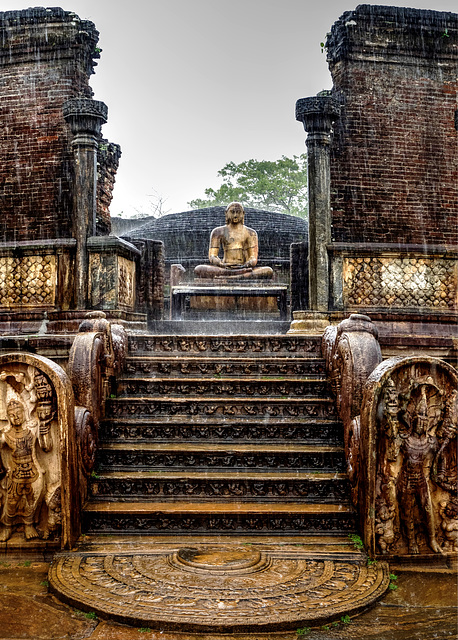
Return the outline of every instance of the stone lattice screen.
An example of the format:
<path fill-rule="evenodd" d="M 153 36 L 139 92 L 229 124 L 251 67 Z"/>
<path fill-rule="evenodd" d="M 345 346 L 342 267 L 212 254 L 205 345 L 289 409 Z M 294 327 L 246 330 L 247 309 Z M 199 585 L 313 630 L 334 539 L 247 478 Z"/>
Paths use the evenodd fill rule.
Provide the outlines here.
<path fill-rule="evenodd" d="M 373 255 L 369 255 L 369 248 L 333 244 L 331 287 L 332 304 L 335 309 L 356 310 L 389 309 L 420 311 L 450 312 L 458 310 L 458 262 L 456 254 L 451 252 L 435 255 L 409 251 L 392 250 L 374 251 Z"/>
<path fill-rule="evenodd" d="M 440 310 L 457 309 L 456 289 L 457 285 L 456 261 L 424 258 L 348 257 L 343 261 L 343 295 L 345 307 L 373 306 L 390 307 L 424 307 Z"/>

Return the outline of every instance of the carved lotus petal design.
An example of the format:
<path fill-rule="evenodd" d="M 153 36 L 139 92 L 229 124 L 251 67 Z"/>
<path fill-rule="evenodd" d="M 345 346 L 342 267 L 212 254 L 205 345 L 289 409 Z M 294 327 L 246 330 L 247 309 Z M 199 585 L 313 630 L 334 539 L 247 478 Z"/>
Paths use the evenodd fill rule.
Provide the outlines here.
<path fill-rule="evenodd" d="M 180 549 L 176 551 L 139 554 L 63 554 L 55 560 L 50 570 L 50 580 L 53 591 L 62 599 L 81 609 L 89 609 L 118 621 L 138 626 L 169 630 L 229 632 L 295 628 L 304 625 L 318 624 L 362 611 L 382 596 L 389 586 L 389 569 L 386 563 L 380 562 L 369 567 L 360 562 L 311 559 L 305 555 L 279 550 L 262 551 L 256 548 L 240 546 L 228 547 L 214 545 Z"/>

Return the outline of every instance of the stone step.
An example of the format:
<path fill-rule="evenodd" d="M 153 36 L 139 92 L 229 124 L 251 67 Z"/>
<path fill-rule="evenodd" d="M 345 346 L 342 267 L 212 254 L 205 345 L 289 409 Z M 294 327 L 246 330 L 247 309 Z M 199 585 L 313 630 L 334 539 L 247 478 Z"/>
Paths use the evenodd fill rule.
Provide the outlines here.
<path fill-rule="evenodd" d="M 266 320 L 254 319 L 246 320 L 241 318 L 226 320 L 220 317 L 209 320 L 202 317 L 197 320 L 192 320 L 188 318 L 179 320 L 171 320 L 155 321 L 150 328 L 150 332 L 154 334 L 165 335 L 234 335 L 243 335 L 249 333 L 252 335 L 267 335 L 273 334 L 285 335 L 290 328 L 290 321 L 284 321 L 272 319 Z"/>
<path fill-rule="evenodd" d="M 205 470 L 257 470 L 261 472 L 284 469 L 290 470 L 340 472 L 345 472 L 345 464 L 343 448 L 338 446 L 291 444 L 254 444 L 189 443 L 185 442 L 171 443 L 149 443 L 129 444 L 116 442 L 102 444 L 98 451 L 98 465 L 100 470 L 123 470 L 130 471 L 134 468 L 138 470 L 166 470 L 174 467 Z"/>
<path fill-rule="evenodd" d="M 153 497 L 155 501 L 166 501 L 172 499 L 210 501 L 217 499 L 224 499 L 238 501 L 243 498 L 244 502 L 262 501 L 292 501 L 300 499 L 308 503 L 318 502 L 323 503 L 349 503 L 348 479 L 346 474 L 316 472 L 312 473 L 267 471 L 261 475 L 257 472 L 235 472 L 231 470 L 223 473 L 209 471 L 199 472 L 187 470 L 185 475 L 179 472 L 161 471 L 133 472 L 112 472 L 101 473 L 91 482 L 91 497 L 97 500 L 119 500 L 120 498 L 132 500 L 148 500 Z"/>
<path fill-rule="evenodd" d="M 272 535 L 321 535 L 353 533 L 356 529 L 356 513 L 350 505 L 338 504 L 271 503 L 258 501 L 254 503 L 242 502 L 185 502 L 181 501 L 159 502 L 132 502 L 88 501 L 82 515 L 83 530 L 86 534 L 105 533 L 148 535 L 186 533 L 214 535 L 229 534 Z"/>
<path fill-rule="evenodd" d="M 330 393 L 329 384 L 324 380 L 301 378 L 277 379 L 271 378 L 233 378 L 229 377 L 208 379 L 188 377 L 186 379 L 170 377 L 149 378 L 141 377 L 131 377 L 118 379 L 118 396 L 184 396 L 217 397 L 225 396 L 236 397 L 243 397 L 286 398 L 297 396 L 301 398 L 317 398 L 328 397 Z"/>
<path fill-rule="evenodd" d="M 270 357 L 280 356 L 295 357 L 316 357 L 321 358 L 321 336 L 254 335 L 221 335 L 217 336 L 199 335 L 155 335 L 151 334 L 139 335 L 129 335 L 129 353 L 132 358 L 137 354 L 161 354 L 168 356 L 175 354 L 182 356 L 196 356 L 227 357 L 229 353 L 233 357 L 246 357 L 263 358 L 266 354 Z"/>
<path fill-rule="evenodd" d="M 261 358 L 231 357 L 219 358 L 215 357 L 183 356 L 179 358 L 175 356 L 139 355 L 128 357 L 125 368 L 126 376 L 135 376 L 140 375 L 158 377 L 168 375 L 175 377 L 189 376 L 210 377 L 241 377 L 249 375 L 251 378 L 269 376 L 280 377 L 293 376 L 308 376 L 325 377 L 325 362 L 322 358 L 304 357 L 298 358 L 274 357 L 267 355 Z"/>
<path fill-rule="evenodd" d="M 225 417 L 229 419 L 244 417 L 275 420 L 294 417 L 320 419 L 337 418 L 333 399 L 329 397 L 319 398 L 298 398 L 294 397 L 276 398 L 241 398 L 226 396 L 214 396 L 203 398 L 199 396 L 186 397 L 170 397 L 158 399 L 147 396 L 125 397 L 107 399 L 106 407 L 106 416 L 115 418 L 124 417 L 132 417 L 163 416 L 168 418 L 172 416 L 205 416 L 215 418 Z"/>
<path fill-rule="evenodd" d="M 117 535 L 100 533 L 90 535 L 82 534 L 76 543 L 78 551 L 82 553 L 115 554 L 149 553 L 153 550 L 168 553 L 172 553 L 181 548 L 188 548 L 196 545 L 217 545 L 223 547 L 238 545 L 252 547 L 263 552 L 274 552 L 279 555 L 286 554 L 290 552 L 306 554 L 313 560 L 338 558 L 342 560 L 355 560 L 366 564 L 367 558 L 365 551 L 355 545 L 348 533 L 339 534 L 301 535 L 300 539 L 296 536 L 283 535 L 280 539 L 277 535 L 271 536 L 267 533 L 255 535 L 241 535 L 236 537 L 229 535 L 221 535 L 216 538 L 210 535 L 200 534 L 168 535 L 149 535 L 144 533 L 140 536 L 121 533 Z"/>
<path fill-rule="evenodd" d="M 193 416 L 184 420 L 179 416 L 171 416 L 165 421 L 160 417 L 107 419 L 101 423 L 99 430 L 100 441 L 117 440 L 132 442 L 154 440 L 155 442 L 168 441 L 211 441 L 262 442 L 266 443 L 286 441 L 312 444 L 325 443 L 332 445 L 342 444 L 343 436 L 342 424 L 334 419 L 323 419 L 319 422 L 313 418 L 284 418 L 280 421 L 275 419 L 255 421 L 250 418 L 238 418 L 228 421 L 225 416 L 218 417 L 210 416 Z"/>

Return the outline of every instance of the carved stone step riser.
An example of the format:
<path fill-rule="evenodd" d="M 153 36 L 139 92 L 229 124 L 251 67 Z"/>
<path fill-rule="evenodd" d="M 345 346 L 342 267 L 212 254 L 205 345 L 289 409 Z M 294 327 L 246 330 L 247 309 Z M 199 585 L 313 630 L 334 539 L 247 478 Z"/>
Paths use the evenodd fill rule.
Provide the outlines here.
<path fill-rule="evenodd" d="M 144 353 L 162 354 L 169 356 L 173 354 L 206 356 L 213 355 L 236 355 L 245 356 L 253 354 L 255 357 L 264 354 L 280 356 L 303 355 L 321 357 L 321 337 L 258 336 L 221 337 L 195 336 L 156 336 L 134 337 L 130 336 L 129 341 L 129 355 Z"/>
<path fill-rule="evenodd" d="M 330 391 L 328 384 L 324 381 L 314 380 L 297 381 L 277 380 L 235 380 L 214 379 L 208 380 L 202 379 L 198 381 L 192 380 L 148 380 L 137 379 L 133 380 L 121 380 L 118 385 L 118 396 L 154 396 L 158 397 L 165 396 L 209 396 L 213 397 L 224 396 L 247 398 L 253 397 L 268 398 L 281 398 L 285 399 L 290 396 L 295 397 L 314 398 L 329 397 Z"/>
<path fill-rule="evenodd" d="M 343 535 L 355 532 L 356 522 L 353 514 L 307 516 L 300 514 L 244 514 L 239 515 L 203 513 L 193 516 L 179 513 L 131 516 L 105 513 L 97 514 L 83 512 L 82 528 L 85 533 L 94 534 L 98 533 L 140 535 L 176 534 L 189 535 L 228 535 L 235 534 L 258 535 L 267 534 L 271 536 L 280 535 Z"/>
<path fill-rule="evenodd" d="M 169 470 L 173 468 L 186 468 L 200 470 L 208 469 L 213 471 L 230 469 L 261 470 L 268 471 L 285 469 L 289 470 L 293 469 L 302 471 L 345 472 L 345 463 L 343 451 L 329 452 L 298 453 L 292 452 L 273 453 L 207 452 L 196 451 L 188 452 L 176 452 L 158 453 L 146 451 L 109 451 L 101 449 L 98 453 L 99 470 L 124 471 L 156 469 Z"/>
<path fill-rule="evenodd" d="M 340 445 L 343 439 L 342 427 L 338 424 L 316 424 L 293 426 L 280 424 L 242 425 L 173 425 L 169 424 L 153 425 L 127 425 L 107 422 L 99 428 L 99 437 L 101 441 L 118 440 L 132 442 L 153 440 L 157 442 L 174 441 L 184 441 L 261 442 L 266 443 L 270 441 L 278 443 L 289 441 L 298 443 Z"/>
<path fill-rule="evenodd" d="M 296 402 L 292 399 L 287 400 L 279 399 L 264 401 L 253 399 L 244 401 L 237 401 L 237 399 L 213 399 L 190 401 L 170 401 L 152 400 L 148 398 L 123 398 L 107 400 L 107 417 L 115 417 L 180 416 L 185 417 L 198 416 L 234 418 L 286 418 L 297 417 L 321 419 L 336 418 L 336 412 L 333 402 L 327 399 L 314 401 L 303 400 Z"/>
<path fill-rule="evenodd" d="M 123 498 L 136 499 L 149 499 L 170 501 L 170 499 L 199 501 L 225 498 L 226 499 L 250 501 L 256 502 L 257 500 L 283 502 L 289 500 L 300 501 L 308 503 L 335 503 L 348 504 L 350 492 L 347 480 L 339 479 L 315 481 L 301 480 L 267 480 L 262 478 L 245 480 L 240 478 L 223 480 L 189 479 L 166 479 L 162 480 L 136 479 L 98 479 L 91 482 L 91 494 L 93 499 L 116 499 Z"/>
<path fill-rule="evenodd" d="M 319 378 L 325 377 L 326 373 L 324 360 L 296 358 L 283 363 L 266 361 L 265 359 L 238 362 L 232 359 L 231 362 L 221 362 L 221 359 L 201 359 L 196 357 L 192 359 L 188 358 L 184 360 L 180 359 L 165 363 L 163 357 L 159 360 L 128 360 L 125 367 L 125 371 L 128 375 L 145 376 L 201 376 L 211 377 L 218 376 L 240 377 L 247 376 L 315 376 Z"/>

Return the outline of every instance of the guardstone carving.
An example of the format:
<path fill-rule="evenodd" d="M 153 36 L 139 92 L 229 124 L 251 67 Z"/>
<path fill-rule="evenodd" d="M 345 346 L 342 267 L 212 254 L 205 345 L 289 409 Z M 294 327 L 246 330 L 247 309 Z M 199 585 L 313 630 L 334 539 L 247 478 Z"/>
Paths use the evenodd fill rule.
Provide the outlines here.
<path fill-rule="evenodd" d="M 456 447 L 457 443 L 457 375 L 455 370 L 445 362 L 434 358 L 391 358 L 378 366 L 370 376 L 364 394 L 361 418 L 361 427 L 364 479 L 361 485 L 367 542 L 376 553 L 393 555 L 443 553 L 455 552 L 458 528 L 456 491 L 457 487 Z"/>
<path fill-rule="evenodd" d="M 73 430 L 73 396 L 68 378 L 59 366 L 43 357 L 22 353 L 0 355 L 0 541 L 7 541 L 16 531 L 27 540 L 38 538 L 46 539 L 60 537 L 63 545 L 69 544 L 73 537 L 72 532 L 78 529 L 79 513 L 74 511 L 77 501 L 78 487 L 74 480 L 74 471 L 76 464 L 75 436 Z"/>

